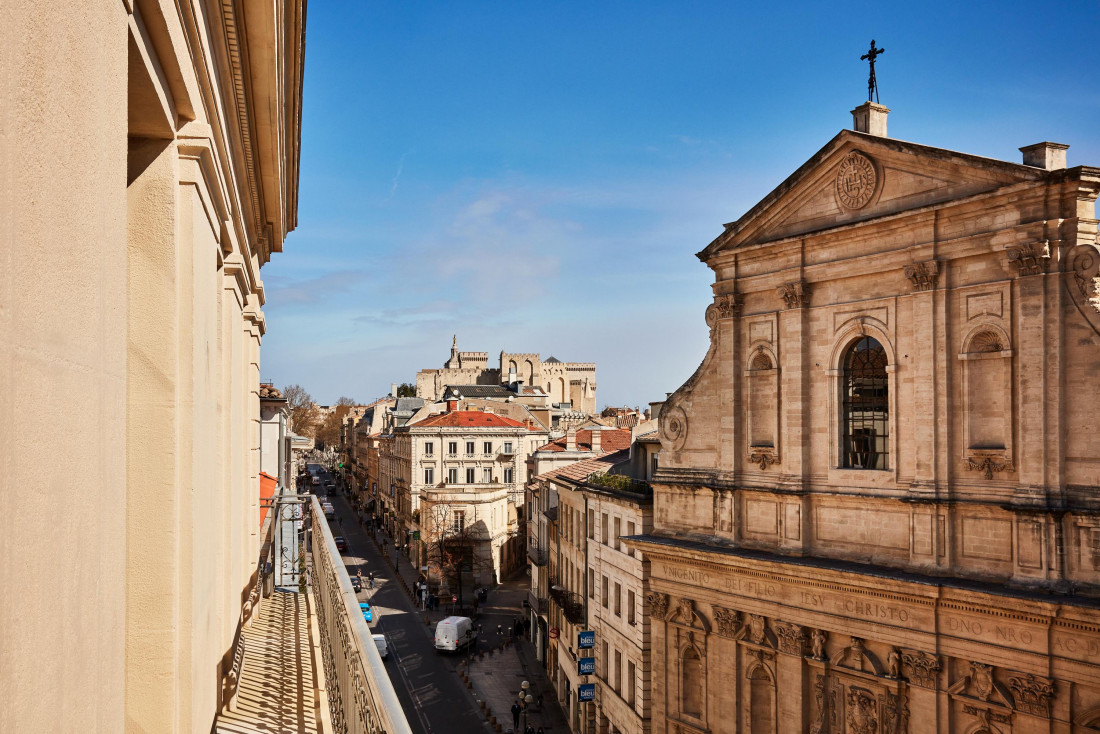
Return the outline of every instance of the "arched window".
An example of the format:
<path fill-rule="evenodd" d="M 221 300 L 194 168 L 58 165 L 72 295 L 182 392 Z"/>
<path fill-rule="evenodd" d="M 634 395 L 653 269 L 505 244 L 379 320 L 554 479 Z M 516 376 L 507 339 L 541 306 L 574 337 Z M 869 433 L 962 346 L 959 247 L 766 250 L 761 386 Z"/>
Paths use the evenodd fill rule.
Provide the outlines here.
<path fill-rule="evenodd" d="M 841 438 L 842 466 L 849 468 L 887 470 L 889 454 L 889 389 L 886 352 L 881 343 L 872 337 L 864 336 L 848 347 L 842 360 L 841 401 Z"/>
<path fill-rule="evenodd" d="M 682 713 L 696 717 L 701 717 L 703 709 L 703 672 L 702 661 L 698 651 L 690 646 L 684 651 L 681 662 L 681 681 Z"/>

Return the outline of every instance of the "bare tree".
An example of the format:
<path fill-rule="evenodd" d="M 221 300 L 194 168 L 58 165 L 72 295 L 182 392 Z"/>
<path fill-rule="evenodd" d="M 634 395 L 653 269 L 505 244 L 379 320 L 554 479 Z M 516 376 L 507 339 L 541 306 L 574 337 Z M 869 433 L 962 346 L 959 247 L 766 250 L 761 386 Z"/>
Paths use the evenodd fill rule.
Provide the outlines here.
<path fill-rule="evenodd" d="M 294 384 L 283 387 L 282 393 L 287 402 L 290 415 L 291 430 L 300 435 L 312 438 L 316 437 L 316 430 L 318 422 L 318 416 L 316 406 L 310 394 L 301 385 Z"/>
<path fill-rule="evenodd" d="M 356 404 L 352 398 L 346 397 L 340 397 L 331 411 L 326 415 L 317 428 L 315 438 L 325 446 L 337 446 L 340 441 L 340 425 Z"/>
<path fill-rule="evenodd" d="M 421 516 L 428 521 L 421 523 L 429 567 L 436 565 L 439 570 L 441 582 L 456 595 L 461 602 L 464 598 L 464 588 L 467 580 L 473 581 L 484 572 L 492 569 L 492 556 L 484 523 L 476 518 L 476 510 L 467 506 L 456 507 L 446 503 L 430 505 L 430 510 Z"/>

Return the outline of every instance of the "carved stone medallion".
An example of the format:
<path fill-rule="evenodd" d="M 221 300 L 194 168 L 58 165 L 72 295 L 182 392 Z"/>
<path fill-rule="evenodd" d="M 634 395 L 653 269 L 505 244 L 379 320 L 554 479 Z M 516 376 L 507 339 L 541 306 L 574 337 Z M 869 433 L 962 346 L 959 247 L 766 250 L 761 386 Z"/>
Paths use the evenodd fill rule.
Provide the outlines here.
<path fill-rule="evenodd" d="M 662 411 L 659 422 L 659 434 L 670 444 L 672 449 L 678 451 L 683 448 L 687 438 L 688 422 L 686 412 L 677 405 Z"/>
<path fill-rule="evenodd" d="M 867 156 L 857 151 L 852 151 L 841 161 L 836 180 L 836 191 L 838 200 L 843 207 L 854 210 L 864 207 L 870 200 L 874 194 L 878 178 L 874 165 Z"/>

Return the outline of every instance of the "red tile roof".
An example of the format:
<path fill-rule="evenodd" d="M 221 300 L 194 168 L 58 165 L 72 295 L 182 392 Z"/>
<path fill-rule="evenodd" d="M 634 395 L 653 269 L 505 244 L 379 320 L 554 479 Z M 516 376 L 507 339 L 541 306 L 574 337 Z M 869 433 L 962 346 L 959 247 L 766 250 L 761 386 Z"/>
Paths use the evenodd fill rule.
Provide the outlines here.
<path fill-rule="evenodd" d="M 631 443 L 631 433 L 629 429 L 600 430 L 601 442 L 601 451 L 606 452 L 622 450 L 629 447 Z M 592 429 L 582 429 L 577 431 L 577 449 L 581 451 L 592 451 L 591 442 Z M 536 449 L 540 451 L 566 451 L 566 440 L 564 436 Z"/>
<path fill-rule="evenodd" d="M 535 479 L 547 479 L 562 478 L 577 481 L 585 481 L 593 472 L 606 473 L 611 467 L 629 460 L 629 451 L 625 449 L 620 451 L 604 454 L 598 457 L 579 461 L 539 475 Z"/>
<path fill-rule="evenodd" d="M 503 428 L 523 428 L 524 424 L 508 417 L 480 411 L 455 411 L 431 416 L 409 426 L 411 427 L 453 427 L 476 428 L 494 427 Z"/>

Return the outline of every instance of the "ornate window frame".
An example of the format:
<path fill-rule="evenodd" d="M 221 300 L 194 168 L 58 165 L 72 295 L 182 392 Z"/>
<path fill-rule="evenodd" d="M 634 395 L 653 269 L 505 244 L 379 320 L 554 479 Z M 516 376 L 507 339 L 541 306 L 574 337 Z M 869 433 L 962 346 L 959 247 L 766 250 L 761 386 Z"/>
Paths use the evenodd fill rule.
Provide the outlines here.
<path fill-rule="evenodd" d="M 898 405 L 897 363 L 896 350 L 884 323 L 870 316 L 862 315 L 853 318 L 841 326 L 835 335 L 825 371 L 828 378 L 827 398 L 830 454 L 830 481 L 842 480 L 858 484 L 876 481 L 876 477 L 888 477 L 896 481 L 900 458 L 897 409 Z M 887 359 L 886 371 L 888 382 L 888 408 L 889 412 L 887 424 L 889 428 L 888 465 L 886 469 L 865 469 L 849 468 L 842 465 L 841 403 L 840 398 L 843 375 L 841 361 L 852 343 L 868 335 L 877 340 L 885 350 Z"/>

